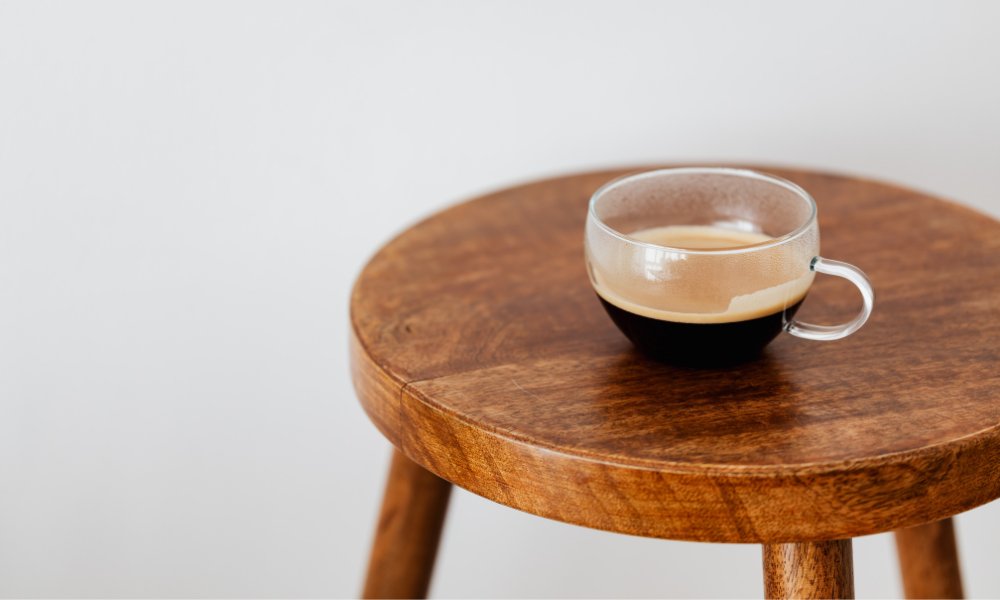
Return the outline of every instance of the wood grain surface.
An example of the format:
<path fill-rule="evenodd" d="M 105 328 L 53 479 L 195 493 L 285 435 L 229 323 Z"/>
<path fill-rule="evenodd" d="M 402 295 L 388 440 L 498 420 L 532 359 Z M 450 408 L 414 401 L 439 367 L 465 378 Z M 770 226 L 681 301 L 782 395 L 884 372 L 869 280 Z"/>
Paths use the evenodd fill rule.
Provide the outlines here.
<path fill-rule="evenodd" d="M 396 450 L 392 459 L 375 536 L 370 555 L 362 598 L 424 598 L 427 594 L 452 486 L 413 462 Z"/>
<path fill-rule="evenodd" d="M 854 598 L 852 540 L 834 540 L 836 541 L 775 544 L 766 544 L 763 548 L 765 598 L 813 599 Z"/>
<path fill-rule="evenodd" d="M 897 531 L 895 535 L 905 596 L 910 599 L 951 598 L 963 598 L 963 589 L 953 521 L 951 518 Z"/>
<path fill-rule="evenodd" d="M 487 498 L 535 514 L 580 525 L 645 536 L 723 542 L 798 542 L 848 538 L 942 519 L 1000 496 L 1000 368 L 1000 224 L 978 213 L 919 192 L 866 179 L 786 169 L 759 168 L 801 184 L 818 200 L 823 256 L 854 263 L 869 273 L 879 296 L 871 321 L 855 335 L 837 342 L 812 342 L 781 335 L 759 360 L 733 368 L 699 370 L 666 366 L 640 357 L 605 315 L 586 277 L 581 246 L 588 198 L 601 183 L 635 169 L 579 174 L 508 188 L 450 208 L 412 227 L 378 251 L 356 281 L 351 300 L 353 374 L 362 404 L 382 432 L 407 456 L 442 477 Z M 839 322 L 854 314 L 860 301 L 850 285 L 820 275 L 798 316 L 810 322 Z"/>

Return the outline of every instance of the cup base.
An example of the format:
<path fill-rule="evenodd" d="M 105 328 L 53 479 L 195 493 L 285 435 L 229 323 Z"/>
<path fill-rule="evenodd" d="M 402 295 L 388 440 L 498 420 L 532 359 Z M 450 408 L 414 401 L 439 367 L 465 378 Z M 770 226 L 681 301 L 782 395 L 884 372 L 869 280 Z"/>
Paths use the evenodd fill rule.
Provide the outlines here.
<path fill-rule="evenodd" d="M 729 366 L 752 360 L 760 355 L 763 350 L 782 330 L 784 324 L 795 315 L 804 298 L 782 311 L 748 320 L 725 323 L 688 323 L 660 320 L 632 313 L 608 302 L 598 294 L 599 300 L 612 320 L 641 353 L 660 362 L 692 367 L 712 367 Z"/>

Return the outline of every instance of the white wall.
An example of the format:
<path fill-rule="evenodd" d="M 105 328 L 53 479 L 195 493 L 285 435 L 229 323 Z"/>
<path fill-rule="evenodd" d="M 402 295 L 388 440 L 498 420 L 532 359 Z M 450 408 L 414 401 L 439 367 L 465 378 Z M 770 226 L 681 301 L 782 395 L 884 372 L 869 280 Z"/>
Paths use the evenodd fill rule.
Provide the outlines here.
<path fill-rule="evenodd" d="M 733 160 L 821 167 L 879 177 L 939 193 L 1000 216 L 1000 2 L 796 2 L 172 3 L 0 3 L 0 596 L 351 596 L 358 591 L 389 450 L 355 403 L 346 366 L 347 297 L 352 280 L 376 246 L 411 222 L 461 198 L 516 181 L 597 166 L 664 161 Z M 635 539 L 568 526 L 509 510 L 462 492 L 454 498 L 433 593 L 439 596 L 756 596 L 761 590 L 758 548 Z M 958 520 L 968 591 L 975 596 L 1000 596 L 1000 503 L 969 512 Z M 899 594 L 891 539 L 877 535 L 855 542 L 858 592 L 869 597 Z"/>

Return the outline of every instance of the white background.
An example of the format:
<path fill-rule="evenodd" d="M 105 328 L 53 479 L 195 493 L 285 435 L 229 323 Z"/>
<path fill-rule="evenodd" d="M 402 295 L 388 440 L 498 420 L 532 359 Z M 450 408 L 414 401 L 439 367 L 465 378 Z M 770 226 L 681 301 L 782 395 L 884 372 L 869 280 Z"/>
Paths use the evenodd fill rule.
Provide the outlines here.
<path fill-rule="evenodd" d="M 0 3 L 0 596 L 350 596 L 358 593 L 389 452 L 354 400 L 346 363 L 348 288 L 367 258 L 382 242 L 418 218 L 470 195 L 526 179 L 600 166 L 669 161 L 746 161 L 819 167 L 883 178 L 944 195 L 1000 216 L 1000 2 L 777 2 L 213 3 Z M 439 596 L 757 596 L 762 591 L 759 548 L 636 539 L 550 522 L 459 492 L 453 499 L 433 593 Z M 1000 596 L 1000 509 L 1000 503 L 972 511 L 958 519 L 968 592 L 975 596 Z M 855 541 L 858 594 L 871 597 L 900 594 L 891 539 L 884 534 Z"/>

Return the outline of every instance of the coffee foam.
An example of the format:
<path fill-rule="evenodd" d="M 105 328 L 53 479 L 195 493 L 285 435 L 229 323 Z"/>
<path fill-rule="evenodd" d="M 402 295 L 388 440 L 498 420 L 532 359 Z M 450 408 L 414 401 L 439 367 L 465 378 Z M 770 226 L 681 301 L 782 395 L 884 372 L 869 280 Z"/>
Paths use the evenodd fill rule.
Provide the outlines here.
<path fill-rule="evenodd" d="M 714 226 L 666 226 L 644 229 L 631 233 L 628 237 L 647 243 L 675 248 L 697 250 L 708 250 L 729 249 L 754 245 L 770 241 L 775 238 L 759 232 L 730 229 Z"/>
<path fill-rule="evenodd" d="M 808 270 L 801 276 L 783 283 L 731 298 L 726 309 L 719 312 L 680 312 L 651 307 L 636 303 L 624 297 L 629 295 L 627 287 L 614 291 L 604 283 L 598 272 L 591 270 L 595 291 L 606 301 L 628 312 L 655 319 L 676 322 L 703 324 L 737 322 L 761 317 L 780 312 L 802 300 L 812 284 L 814 273 Z M 767 242 L 774 238 L 758 232 L 733 230 L 710 226 L 670 226 L 640 230 L 627 236 L 640 241 L 673 248 L 705 250 L 712 249 L 729 249 L 750 246 Z"/>

